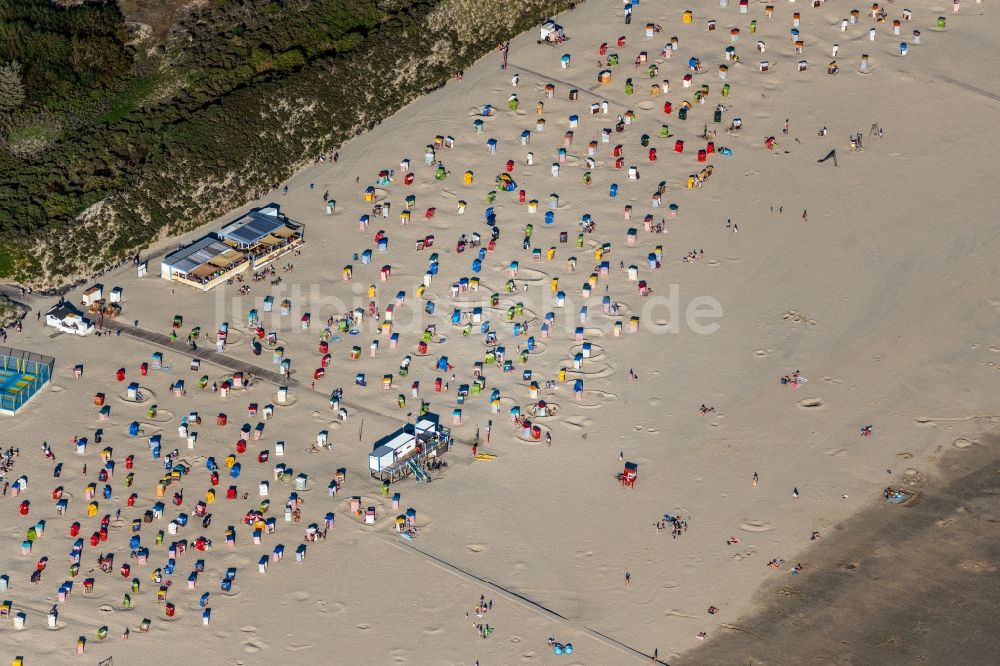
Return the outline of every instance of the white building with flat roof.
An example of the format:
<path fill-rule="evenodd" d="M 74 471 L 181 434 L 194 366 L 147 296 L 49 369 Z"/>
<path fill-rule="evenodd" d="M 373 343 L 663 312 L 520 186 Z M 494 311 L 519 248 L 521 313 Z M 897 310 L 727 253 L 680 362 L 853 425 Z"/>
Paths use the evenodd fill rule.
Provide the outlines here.
<path fill-rule="evenodd" d="M 68 303 L 53 306 L 46 314 L 46 325 L 57 329 L 62 332 L 84 336 L 94 331 L 94 324 L 81 313 Z"/>
<path fill-rule="evenodd" d="M 369 455 L 370 474 L 374 478 L 394 480 L 408 474 L 413 470 L 406 467 L 412 461 L 418 463 L 430 456 L 437 455 L 447 450 L 450 444 L 450 430 L 439 425 L 439 415 L 428 413 L 419 418 L 415 424 L 408 423 L 394 432 L 378 440 Z"/>

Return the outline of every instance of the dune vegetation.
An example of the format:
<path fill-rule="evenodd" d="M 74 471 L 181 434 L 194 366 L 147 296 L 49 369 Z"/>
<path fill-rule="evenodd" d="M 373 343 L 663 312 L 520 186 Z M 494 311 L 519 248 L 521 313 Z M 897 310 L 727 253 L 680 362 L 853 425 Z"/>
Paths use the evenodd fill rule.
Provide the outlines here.
<path fill-rule="evenodd" d="M 375 124 L 420 95 L 439 86 L 501 42 L 569 4 L 563 0 L 479 0 L 214 0 L 188 4 L 125 0 L 120 4 L 97 0 L 61 4 L 43 0 L 0 0 L 0 207 L 0 278 L 45 288 L 120 262 L 164 237 L 190 230 L 274 187 L 302 165 Z"/>

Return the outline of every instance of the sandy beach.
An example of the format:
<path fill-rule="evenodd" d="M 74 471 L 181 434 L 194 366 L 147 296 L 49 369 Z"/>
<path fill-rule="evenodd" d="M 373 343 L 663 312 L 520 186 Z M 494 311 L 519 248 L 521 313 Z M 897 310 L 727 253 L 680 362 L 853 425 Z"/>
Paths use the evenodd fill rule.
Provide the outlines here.
<path fill-rule="evenodd" d="M 59 334 L 42 324 L 55 298 L 27 297 L 32 312 L 5 344 L 56 358 L 52 382 L 16 416 L 2 416 L 0 447 L 20 449 L 5 480 L 29 477 L 26 491 L 0 500 L 4 540 L 0 570 L 11 581 L 0 597 L 26 616 L 23 630 L 2 618 L 0 660 L 47 664 L 209 659 L 230 664 L 446 664 L 807 663 L 903 663 L 948 651 L 887 651 L 874 662 L 866 650 L 893 635 L 845 624 L 855 644 L 842 655 L 831 642 L 811 654 L 767 648 L 793 640 L 754 622 L 775 621 L 774 591 L 794 585 L 798 614 L 851 594 L 823 578 L 866 544 L 840 538 L 909 511 L 941 519 L 955 473 L 940 464 L 968 455 L 988 466 L 996 454 L 1000 296 L 994 284 L 998 246 L 988 181 L 997 129 L 1000 76 L 985 59 L 1000 34 L 986 4 L 918 1 L 894 36 L 904 5 L 891 3 L 881 23 L 864 6 L 855 25 L 845 6 L 777 3 L 769 19 L 763 3 L 721 8 L 647 2 L 635 5 L 629 25 L 618 2 L 588 2 L 556 18 L 568 41 L 541 45 L 537 29 L 510 41 L 506 71 L 499 50 L 432 93 L 258 200 L 189 236 L 159 243 L 141 279 L 131 265 L 96 281 L 123 290 L 123 311 L 101 336 Z M 301 252 L 276 261 L 273 275 L 201 291 L 159 278 L 162 255 L 272 201 L 306 231 Z M 383 493 L 368 471 L 373 443 L 416 418 L 423 400 L 450 430 L 453 444 L 428 484 L 408 476 Z M 197 385 L 231 380 L 233 370 L 208 361 L 189 367 L 227 323 L 227 358 L 275 374 L 274 348 L 291 361 L 291 379 L 274 383 L 261 374 L 226 397 Z M 959 589 L 978 589 L 996 607 L 993 560 L 976 550 L 954 574 Z M 156 434 L 188 472 L 155 497 L 165 466 L 146 443 Z M 245 516 L 267 498 L 277 528 L 255 544 Z M 180 553 L 173 574 L 163 574 L 171 541 L 211 539 L 211 550 Z M 306 528 L 331 514 L 335 525 L 295 561 Z M 250 309 L 275 339 L 254 356 Z M 990 664 L 995 645 L 963 648 L 963 664 Z M 203 419 L 193 449 L 176 429 L 194 412 Z M 116 464 L 107 500 L 98 479 L 105 447 Z M 274 478 L 278 463 L 309 477 L 303 490 Z M 409 507 L 415 510 L 413 539 L 400 538 L 393 521 Z M 282 507 L 293 491 L 302 500 L 300 521 L 283 521 Z M 887 486 L 917 494 L 913 507 L 885 502 Z M 139 334 L 170 335 L 175 315 L 183 315 L 177 343 L 157 344 Z M 334 324 L 357 307 L 365 313 L 353 336 Z M 485 389 L 457 403 L 459 388 L 476 380 L 480 362 Z M 368 526 L 350 510 L 355 495 L 377 512 Z M 900 535 L 876 531 L 868 542 L 891 553 Z M 183 511 L 191 521 L 156 544 L 155 536 Z M 264 433 L 234 454 L 244 422 Z M 131 528 L 158 500 L 166 504 L 162 518 Z M 150 552 L 146 565 L 129 558 L 134 534 Z M 85 540 L 75 578 L 66 559 L 78 537 Z M 213 487 L 209 526 L 192 514 Z M 455 140 L 425 164 L 425 150 L 438 137 Z M 511 418 L 515 406 L 539 430 L 536 439 Z M 38 521 L 46 521 L 27 554 L 19 546 Z M 380 328 L 390 304 L 398 343 Z M 329 365 L 318 380 L 321 338 L 328 341 Z M 638 469 L 633 488 L 618 480 L 628 462 Z M 343 387 L 344 419 L 331 406 L 331 392 Z M 512 367 L 483 361 L 499 345 Z M 85 491 L 96 483 L 98 508 L 89 516 Z M 788 36 L 798 11 L 802 54 Z M 51 493 L 59 486 L 69 503 L 62 516 Z M 689 177 L 712 165 L 711 176 L 689 189 Z M 326 490 L 341 468 L 347 475 L 335 496 Z M 107 541 L 88 543 L 108 515 Z M 126 386 L 135 380 L 145 399 L 130 402 Z M 231 453 L 242 467 L 236 479 L 223 463 Z M 517 182 L 512 191 L 497 191 L 500 173 Z M 210 481 L 209 456 L 220 466 L 218 487 Z M 491 208 L 500 236 L 489 251 Z M 110 553 L 114 567 L 101 572 L 97 555 Z M 219 586 L 231 566 L 238 571 L 228 591 Z M 392 204 L 386 218 L 374 218 L 374 204 Z M 197 325 L 199 351 L 183 343 Z M 71 579 L 72 594 L 59 602 L 58 588 Z M 160 352 L 164 366 L 139 373 Z M 98 392 L 111 412 L 99 421 Z M 557 656 L 549 639 L 574 650 Z M 322 430 L 331 446 L 313 450 Z M 194 589 L 186 581 L 203 559 Z M 424 282 L 434 252 L 438 271 Z M 79 455 L 73 438 L 90 440 Z"/>

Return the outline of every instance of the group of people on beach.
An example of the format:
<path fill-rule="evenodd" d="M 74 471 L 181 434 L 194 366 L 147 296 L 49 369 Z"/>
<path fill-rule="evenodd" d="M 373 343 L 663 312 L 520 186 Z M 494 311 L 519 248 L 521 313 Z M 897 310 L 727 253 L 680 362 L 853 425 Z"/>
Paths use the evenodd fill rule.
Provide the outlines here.
<path fill-rule="evenodd" d="M 684 520 L 677 516 L 666 514 L 662 520 L 656 522 L 655 525 L 658 533 L 663 531 L 670 525 L 672 536 L 675 539 L 687 531 L 688 527 L 687 520 Z"/>
<path fill-rule="evenodd" d="M 492 610 L 493 604 L 492 599 L 487 600 L 485 595 L 481 595 L 479 601 L 474 610 L 475 616 L 480 619 L 484 617 L 486 613 Z M 474 623 L 473 625 L 479 634 L 481 638 L 485 639 L 495 631 L 495 627 L 491 627 L 488 623 Z M 469 613 L 466 613 L 466 617 L 469 618 Z"/>
<path fill-rule="evenodd" d="M 19 454 L 19 448 L 11 447 L 0 451 L 0 481 L 3 481 L 2 496 L 6 497 L 9 487 L 9 483 L 6 476 L 13 471 L 16 460 Z"/>

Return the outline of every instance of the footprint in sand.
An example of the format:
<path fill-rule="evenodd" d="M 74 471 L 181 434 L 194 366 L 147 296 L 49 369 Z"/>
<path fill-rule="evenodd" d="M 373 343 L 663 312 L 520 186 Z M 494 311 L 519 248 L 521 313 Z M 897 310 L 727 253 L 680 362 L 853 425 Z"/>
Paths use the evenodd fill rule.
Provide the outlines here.
<path fill-rule="evenodd" d="M 251 625 L 247 625 L 240 628 L 240 631 L 246 633 L 253 633 L 257 631 L 259 629 L 256 627 Z"/>
<path fill-rule="evenodd" d="M 655 108 L 653 103 L 649 101 L 642 101 L 638 103 L 637 108 L 644 110 L 651 110 Z"/>
<path fill-rule="evenodd" d="M 753 352 L 755 357 L 760 358 L 768 357 L 769 353 L 767 350 L 762 349 L 758 349 Z"/>
<path fill-rule="evenodd" d="M 357 624 L 355 628 L 362 631 L 366 631 L 370 629 L 371 625 L 363 623 L 359 624 Z"/>
<path fill-rule="evenodd" d="M 287 595 L 287 598 L 293 601 L 301 602 L 308 600 L 311 596 L 306 592 L 302 591 L 298 591 Z"/>
<path fill-rule="evenodd" d="M 256 638 L 248 640 L 244 645 L 243 650 L 246 653 L 251 654 L 256 653 L 268 648 L 268 644 Z"/>
<path fill-rule="evenodd" d="M 465 547 L 471 552 L 476 553 L 483 552 L 486 547 L 482 544 L 474 543 L 476 544 L 469 544 Z"/>
<path fill-rule="evenodd" d="M 972 442 L 965 438 L 956 438 L 951 444 L 956 448 L 963 449 L 972 446 Z"/>
<path fill-rule="evenodd" d="M 656 397 L 649 399 L 648 404 L 649 406 L 654 407 L 660 406 L 662 403 L 662 399 L 657 397 Z"/>
<path fill-rule="evenodd" d="M 61 392 L 65 389 L 64 388 L 58 385 L 50 385 L 49 389 L 50 391 L 56 393 Z"/>
<path fill-rule="evenodd" d="M 593 425 L 593 420 L 589 418 L 584 418 L 580 419 L 574 419 L 565 421 L 565 424 L 573 428 L 578 429 L 586 429 Z"/>
<path fill-rule="evenodd" d="M 322 607 L 323 605 L 323 612 L 340 613 L 346 611 L 346 605 L 340 602 L 335 601 L 329 603 L 319 602 Z"/>
<path fill-rule="evenodd" d="M 815 398 L 810 398 L 806 399 L 803 399 L 796 404 L 801 408 L 808 410 L 818 410 L 824 406 L 823 400 Z"/>
<path fill-rule="evenodd" d="M 848 451 L 844 449 L 832 449 L 825 452 L 827 456 L 828 455 L 834 457 L 840 457 L 848 455 Z"/>
<path fill-rule="evenodd" d="M 437 635 L 443 633 L 443 628 L 439 627 L 428 628 L 423 630 L 424 635 Z"/>
<path fill-rule="evenodd" d="M 748 520 L 739 525 L 740 529 L 747 532 L 758 533 L 771 531 L 775 529 L 770 523 L 764 521 Z"/>
<path fill-rule="evenodd" d="M 788 321 L 795 323 L 806 323 L 810 325 L 814 325 L 819 324 L 817 320 L 809 318 L 795 310 L 790 310 L 782 315 L 782 319 Z"/>
<path fill-rule="evenodd" d="M 689 619 L 699 619 L 697 616 L 682 612 L 678 609 L 672 609 L 663 613 L 669 617 L 675 617 Z"/>

